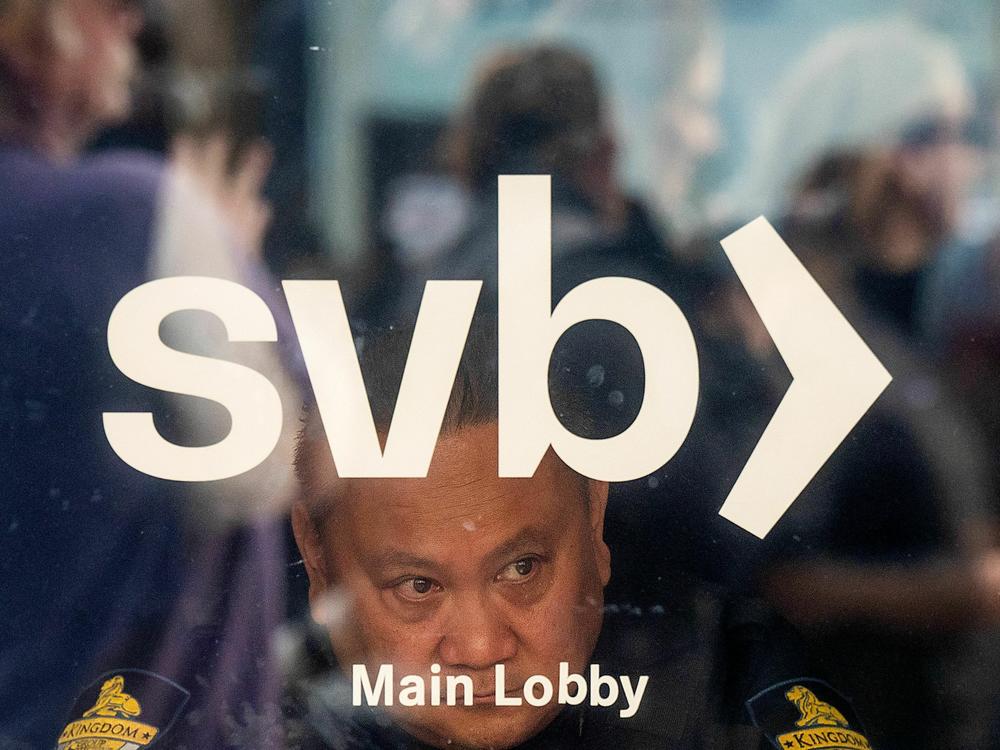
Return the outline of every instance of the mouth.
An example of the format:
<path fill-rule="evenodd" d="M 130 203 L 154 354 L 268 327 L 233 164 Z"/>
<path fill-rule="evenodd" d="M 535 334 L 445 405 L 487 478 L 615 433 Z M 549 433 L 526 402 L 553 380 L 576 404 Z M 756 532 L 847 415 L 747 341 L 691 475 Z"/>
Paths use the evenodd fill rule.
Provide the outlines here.
<path fill-rule="evenodd" d="M 479 693 L 473 694 L 473 705 L 491 704 L 495 703 L 495 692 L 492 691 L 488 693 Z"/>

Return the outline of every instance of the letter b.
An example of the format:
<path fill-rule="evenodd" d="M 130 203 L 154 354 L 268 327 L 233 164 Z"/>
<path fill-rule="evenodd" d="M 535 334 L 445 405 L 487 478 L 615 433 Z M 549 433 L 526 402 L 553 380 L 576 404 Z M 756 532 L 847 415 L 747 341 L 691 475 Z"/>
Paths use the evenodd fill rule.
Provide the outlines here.
<path fill-rule="evenodd" d="M 585 679 L 579 674 L 569 674 L 569 662 L 561 662 L 559 669 L 559 685 L 558 700 L 559 704 L 577 705 L 581 703 L 585 700 L 587 692 L 587 684 Z M 574 687 L 574 691 L 571 695 L 569 687 L 571 683 Z"/>
<path fill-rule="evenodd" d="M 499 475 L 506 477 L 532 476 L 550 444 L 566 464 L 585 476 L 606 481 L 627 481 L 647 475 L 667 462 L 679 450 L 693 422 L 699 385 L 698 360 L 693 334 L 682 312 L 668 296 L 650 284 L 631 278 L 611 277 L 591 280 L 571 290 L 553 311 L 551 307 L 551 205 L 549 176 L 500 176 L 499 181 Z M 626 328 L 636 340 L 643 358 L 646 375 L 643 402 L 638 416 L 627 430 L 611 438 L 596 440 L 577 436 L 562 426 L 552 408 L 548 391 L 548 369 L 552 351 L 560 336 L 576 323 L 596 319 L 610 320 Z"/>
<path fill-rule="evenodd" d="M 593 664 L 590 668 L 590 686 L 591 690 L 590 705 L 605 707 L 613 705 L 617 702 L 619 695 L 619 690 L 617 678 L 601 674 L 599 665 Z M 606 688 L 606 696 L 603 688 Z"/>

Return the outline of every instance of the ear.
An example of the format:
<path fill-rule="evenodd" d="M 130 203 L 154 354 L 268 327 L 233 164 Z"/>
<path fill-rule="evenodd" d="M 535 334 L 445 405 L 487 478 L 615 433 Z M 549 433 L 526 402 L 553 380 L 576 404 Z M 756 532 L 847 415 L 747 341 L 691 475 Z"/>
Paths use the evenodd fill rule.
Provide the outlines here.
<path fill-rule="evenodd" d="M 590 479 L 589 484 L 589 500 L 591 533 L 600 577 L 602 582 L 602 586 L 606 586 L 610 580 L 611 570 L 611 553 L 604 539 L 604 524 L 609 492 L 609 486 L 608 482 Z"/>
<path fill-rule="evenodd" d="M 297 545 L 304 562 L 310 583 L 309 590 L 310 603 L 315 605 L 318 600 L 330 587 L 332 583 L 329 574 L 321 539 L 315 524 L 304 502 L 298 501 L 293 504 L 291 515 L 293 531 Z"/>

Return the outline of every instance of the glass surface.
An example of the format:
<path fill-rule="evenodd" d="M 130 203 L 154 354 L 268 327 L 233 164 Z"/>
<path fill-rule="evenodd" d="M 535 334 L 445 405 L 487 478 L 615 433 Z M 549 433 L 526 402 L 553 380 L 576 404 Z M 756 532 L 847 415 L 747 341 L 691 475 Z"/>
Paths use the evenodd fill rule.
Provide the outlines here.
<path fill-rule="evenodd" d="M 761 748 L 1000 749 L 1000 471 L 999 10 L 988 0 L 622 0 L 239 0 L 0 0 L 0 748 Z"/>

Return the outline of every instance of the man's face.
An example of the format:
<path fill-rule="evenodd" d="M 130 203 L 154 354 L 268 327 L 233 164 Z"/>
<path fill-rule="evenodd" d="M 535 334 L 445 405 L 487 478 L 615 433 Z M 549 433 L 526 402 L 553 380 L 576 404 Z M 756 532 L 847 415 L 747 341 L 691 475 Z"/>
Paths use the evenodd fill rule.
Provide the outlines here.
<path fill-rule="evenodd" d="M 441 746 L 510 747 L 532 736 L 552 720 L 560 705 L 507 707 L 494 705 L 495 665 L 505 665 L 507 693 L 519 695 L 527 677 L 541 673 L 557 684 L 559 661 L 569 662 L 571 671 L 581 671 L 592 654 L 601 625 L 604 587 L 610 575 L 609 552 L 602 538 L 607 484 L 581 480 L 549 452 L 532 479 L 498 479 L 496 425 L 465 428 L 440 439 L 427 479 L 351 480 L 348 498 L 339 501 L 318 530 L 309 526 L 304 507 L 296 508 L 296 534 L 309 570 L 314 614 L 333 596 L 347 597 L 350 613 L 346 628 L 331 628 L 331 638 L 341 666 L 364 662 L 373 679 L 379 664 L 393 664 L 396 681 L 403 674 L 421 674 L 430 685 L 430 665 L 440 664 L 443 685 L 445 675 L 468 675 L 473 682 L 476 705 L 389 708 L 402 726 L 419 739 Z"/>
<path fill-rule="evenodd" d="M 68 99 L 68 105 L 84 124 L 95 127 L 120 120 L 129 113 L 131 101 L 130 86 L 136 71 L 137 55 L 135 39 L 142 26 L 142 16 L 138 4 L 129 0 L 63 0 L 55 5 L 52 23 L 53 41 L 58 54 L 57 85 Z"/>

